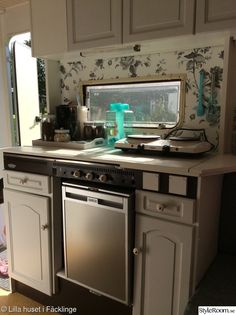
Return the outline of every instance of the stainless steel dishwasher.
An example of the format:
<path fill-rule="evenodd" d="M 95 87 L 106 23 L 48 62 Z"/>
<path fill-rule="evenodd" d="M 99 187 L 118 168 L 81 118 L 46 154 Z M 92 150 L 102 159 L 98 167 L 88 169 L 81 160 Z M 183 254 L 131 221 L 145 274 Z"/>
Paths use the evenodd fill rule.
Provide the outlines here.
<path fill-rule="evenodd" d="M 130 284 L 128 276 L 130 272 L 129 246 L 131 239 L 130 231 L 132 230 L 131 223 L 132 219 L 130 215 L 131 213 L 132 195 L 120 193 L 114 194 L 114 192 L 104 190 L 92 191 L 87 188 L 78 186 L 73 188 L 64 182 L 62 187 L 63 199 L 64 244 L 65 262 L 65 273 L 68 278 L 78 282 L 79 284 L 97 292 L 114 298 L 121 301 L 128 303 L 129 299 Z"/>

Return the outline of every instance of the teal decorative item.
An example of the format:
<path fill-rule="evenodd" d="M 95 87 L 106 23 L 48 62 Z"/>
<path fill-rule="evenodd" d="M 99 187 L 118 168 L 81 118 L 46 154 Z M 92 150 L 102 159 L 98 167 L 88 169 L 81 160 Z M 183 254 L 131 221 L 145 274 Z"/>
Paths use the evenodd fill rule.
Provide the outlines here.
<path fill-rule="evenodd" d="M 205 111 L 203 105 L 203 90 L 204 74 L 204 70 L 201 70 L 200 73 L 199 81 L 198 94 L 198 101 L 197 112 L 197 116 L 199 116 L 199 117 L 204 115 L 205 113 Z"/>
<path fill-rule="evenodd" d="M 112 103 L 114 104 L 110 104 L 110 110 L 116 113 L 116 123 L 117 127 L 116 140 L 118 140 L 124 138 L 125 134 L 124 133 L 124 112 L 125 110 L 129 110 L 129 104 L 117 103 Z"/>

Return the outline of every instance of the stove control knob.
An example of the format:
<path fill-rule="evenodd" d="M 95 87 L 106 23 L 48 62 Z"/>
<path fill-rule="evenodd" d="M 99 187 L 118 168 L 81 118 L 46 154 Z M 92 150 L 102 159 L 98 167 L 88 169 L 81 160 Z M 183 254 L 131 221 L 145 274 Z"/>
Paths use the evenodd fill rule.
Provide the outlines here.
<path fill-rule="evenodd" d="M 76 170 L 73 172 L 73 176 L 77 178 L 82 176 L 82 172 L 80 170 Z"/>
<path fill-rule="evenodd" d="M 105 174 L 101 174 L 99 177 L 99 181 L 103 183 L 107 182 L 108 178 L 109 177 Z"/>
<path fill-rule="evenodd" d="M 86 172 L 85 178 L 88 180 L 93 180 L 94 178 L 94 174 L 92 172 L 88 172 L 87 174 Z"/>

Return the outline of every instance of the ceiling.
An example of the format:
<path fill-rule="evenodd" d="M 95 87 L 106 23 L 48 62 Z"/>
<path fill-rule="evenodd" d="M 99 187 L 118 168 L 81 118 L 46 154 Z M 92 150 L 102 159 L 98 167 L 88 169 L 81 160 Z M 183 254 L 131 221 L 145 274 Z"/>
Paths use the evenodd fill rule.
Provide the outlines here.
<path fill-rule="evenodd" d="M 0 0 L 0 10 L 3 10 L 14 6 L 20 4 L 28 2 L 27 0 Z"/>

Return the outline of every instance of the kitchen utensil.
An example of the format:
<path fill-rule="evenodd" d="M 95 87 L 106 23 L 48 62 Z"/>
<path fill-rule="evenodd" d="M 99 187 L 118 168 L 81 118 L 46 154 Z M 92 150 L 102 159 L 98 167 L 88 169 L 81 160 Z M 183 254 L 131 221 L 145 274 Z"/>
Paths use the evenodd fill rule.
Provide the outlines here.
<path fill-rule="evenodd" d="M 203 105 L 203 90 L 204 74 L 204 70 L 201 70 L 200 73 L 199 79 L 198 96 L 198 101 L 197 112 L 197 116 L 199 116 L 199 117 L 204 115 L 205 113 L 205 111 Z"/>

